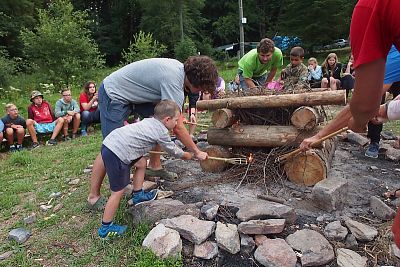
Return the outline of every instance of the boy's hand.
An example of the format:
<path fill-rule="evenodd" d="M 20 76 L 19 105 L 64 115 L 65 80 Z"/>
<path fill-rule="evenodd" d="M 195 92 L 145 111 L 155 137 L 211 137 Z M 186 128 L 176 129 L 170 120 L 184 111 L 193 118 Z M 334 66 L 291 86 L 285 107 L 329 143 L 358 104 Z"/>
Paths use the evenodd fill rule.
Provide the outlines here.
<path fill-rule="evenodd" d="M 192 154 L 188 152 L 184 152 L 183 157 L 182 155 L 181 159 L 186 160 L 191 160 L 192 158 Z"/>

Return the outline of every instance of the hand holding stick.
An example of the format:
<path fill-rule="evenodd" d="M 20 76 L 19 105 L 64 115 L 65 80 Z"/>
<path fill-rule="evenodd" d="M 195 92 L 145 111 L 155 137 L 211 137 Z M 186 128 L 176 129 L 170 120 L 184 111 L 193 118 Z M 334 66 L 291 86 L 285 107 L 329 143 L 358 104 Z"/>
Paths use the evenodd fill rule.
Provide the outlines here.
<path fill-rule="evenodd" d="M 208 156 L 207 159 L 212 160 L 223 161 L 227 163 L 235 165 L 242 164 L 247 164 L 250 162 L 246 159 L 248 158 L 240 158 L 242 157 L 236 158 L 225 158 Z M 150 154 L 154 154 L 165 155 L 169 154 L 167 152 L 157 151 L 149 151 Z"/>

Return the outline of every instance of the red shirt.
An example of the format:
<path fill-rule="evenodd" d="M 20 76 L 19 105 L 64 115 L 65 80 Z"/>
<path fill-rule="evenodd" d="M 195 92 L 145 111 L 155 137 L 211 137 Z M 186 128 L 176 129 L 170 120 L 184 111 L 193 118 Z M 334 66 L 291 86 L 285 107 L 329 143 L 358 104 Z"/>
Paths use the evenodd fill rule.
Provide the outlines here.
<path fill-rule="evenodd" d="M 33 103 L 28 107 L 28 118 L 35 120 L 38 123 L 49 123 L 53 122 L 54 118 L 54 116 L 53 112 L 49 103 L 43 100 L 41 107 L 37 106 Z"/>
<path fill-rule="evenodd" d="M 89 103 L 90 101 L 89 97 L 86 93 L 82 92 L 80 95 L 79 99 L 80 105 L 80 111 L 82 112 L 86 109 L 83 109 L 82 104 L 83 103 Z M 97 107 L 97 106 L 96 107 L 92 107 L 89 109 L 89 113 L 90 112 L 96 111 Z"/>
<path fill-rule="evenodd" d="M 355 68 L 363 64 L 371 62 L 382 58 L 386 60 L 386 57 L 393 43 L 400 51 L 400 18 L 399 14 L 400 8 L 400 0 L 359 0 L 354 9 L 350 31 L 350 39 L 352 51 L 354 58 L 354 66 Z"/>

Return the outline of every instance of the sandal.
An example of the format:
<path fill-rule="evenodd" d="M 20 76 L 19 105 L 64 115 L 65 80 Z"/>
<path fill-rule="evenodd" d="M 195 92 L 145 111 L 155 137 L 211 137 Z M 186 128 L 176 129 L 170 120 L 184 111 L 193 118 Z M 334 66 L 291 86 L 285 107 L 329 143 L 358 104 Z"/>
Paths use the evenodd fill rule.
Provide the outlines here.
<path fill-rule="evenodd" d="M 171 172 L 164 169 L 155 170 L 153 169 L 147 168 L 145 174 L 146 176 L 155 177 L 159 177 L 166 180 L 171 181 L 175 181 L 179 178 L 178 177 L 177 173 Z"/>
<path fill-rule="evenodd" d="M 388 191 L 384 193 L 383 192 L 383 197 L 393 200 L 397 198 L 398 198 L 397 193 L 398 192 L 400 192 L 400 189 L 396 189 L 395 191 Z"/>
<path fill-rule="evenodd" d="M 92 211 L 103 211 L 105 208 L 107 201 L 107 199 L 103 196 L 102 196 L 93 204 L 87 202 L 87 208 Z"/>

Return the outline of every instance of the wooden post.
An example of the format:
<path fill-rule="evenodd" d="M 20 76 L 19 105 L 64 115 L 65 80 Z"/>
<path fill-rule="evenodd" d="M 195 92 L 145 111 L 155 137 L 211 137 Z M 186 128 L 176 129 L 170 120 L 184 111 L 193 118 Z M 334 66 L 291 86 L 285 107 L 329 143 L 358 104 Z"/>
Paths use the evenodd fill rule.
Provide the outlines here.
<path fill-rule="evenodd" d="M 213 111 L 212 119 L 211 119 L 213 124 L 215 127 L 220 129 L 228 127 L 232 125 L 237 121 L 237 117 L 232 110 L 224 108 L 225 109 L 219 109 L 214 112 Z"/>
<path fill-rule="evenodd" d="M 314 129 L 318 124 L 318 123 L 323 121 L 323 118 L 315 108 L 310 107 L 306 106 L 302 106 L 302 107 L 297 108 L 292 114 L 290 119 L 293 126 L 300 130 L 306 130 L 306 131 Z"/>

